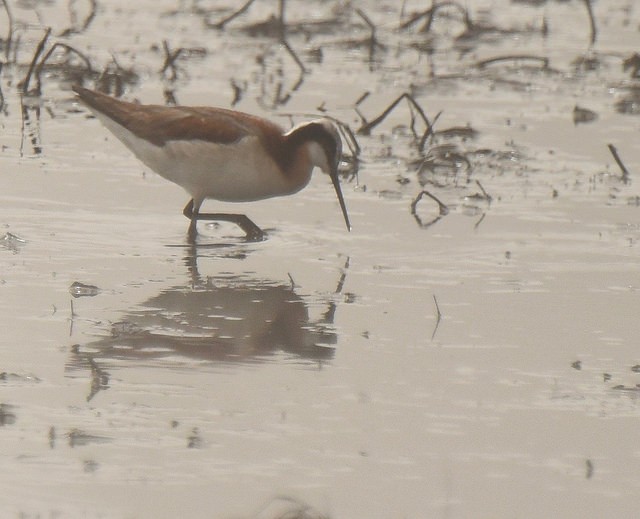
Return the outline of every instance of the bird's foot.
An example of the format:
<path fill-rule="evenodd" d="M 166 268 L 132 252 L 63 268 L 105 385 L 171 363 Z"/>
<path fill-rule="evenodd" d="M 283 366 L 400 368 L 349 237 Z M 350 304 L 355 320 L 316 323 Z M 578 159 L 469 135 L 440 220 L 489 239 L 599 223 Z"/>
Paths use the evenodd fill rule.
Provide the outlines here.
<path fill-rule="evenodd" d="M 261 229 L 251 220 L 246 215 L 240 214 L 216 213 L 200 213 L 194 214 L 191 205 L 187 204 L 183 213 L 187 217 L 191 219 L 188 231 L 188 238 L 190 242 L 194 242 L 197 235 L 197 220 L 220 221 L 225 221 L 236 224 L 244 231 L 246 240 L 252 242 L 262 241 L 266 239 L 266 233 Z"/>

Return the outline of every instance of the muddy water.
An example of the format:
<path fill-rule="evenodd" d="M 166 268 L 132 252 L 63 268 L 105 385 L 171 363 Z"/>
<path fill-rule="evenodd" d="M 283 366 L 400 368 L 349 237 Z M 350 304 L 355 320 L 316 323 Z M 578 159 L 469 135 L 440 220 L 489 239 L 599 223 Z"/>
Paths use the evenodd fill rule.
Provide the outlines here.
<path fill-rule="evenodd" d="M 401 93 L 411 93 L 435 124 L 435 130 L 464 129 L 436 135 L 420 154 L 411 127 L 411 113 L 404 102 L 368 135 L 357 135 L 361 149 L 357 178 L 345 171 L 343 186 L 354 230 L 347 234 L 329 180 L 319 173 L 299 195 L 240 206 L 270 234 L 264 243 L 246 243 L 234 227 L 202 225 L 198 246 L 189 246 L 181 210 L 187 195 L 145 169 L 71 98 L 65 67 L 44 69 L 41 98 L 21 100 L 17 89 L 47 23 L 59 34 L 72 23 L 65 2 L 18 2 L 11 8 L 20 40 L 15 63 L 3 66 L 1 81 L 4 97 L 0 187 L 2 235 L 0 251 L 0 414 L 2 517 L 410 517 L 632 517 L 640 494 L 640 452 L 634 437 L 640 418 L 637 340 L 639 208 L 638 84 L 621 65 L 637 48 L 639 10 L 633 1 L 596 2 L 597 42 L 589 51 L 589 21 L 582 2 L 537 4 L 496 1 L 466 2 L 471 18 L 486 29 L 461 38 L 465 27 L 456 8 L 439 13 L 429 34 L 419 32 L 420 23 L 400 32 L 401 12 L 395 2 L 362 3 L 381 43 L 370 56 L 369 30 L 357 13 L 330 3 L 287 3 L 288 40 L 307 70 L 304 75 L 284 48 L 254 27 L 275 13 L 272 3 L 259 2 L 221 31 L 206 26 L 231 13 L 223 5 L 102 2 L 88 28 L 61 39 L 88 56 L 98 71 L 118 60 L 118 74 L 136 73 L 125 96 L 162 104 L 166 89 L 181 103 L 231 106 L 267 116 L 286 126 L 322 110 L 358 130 L 360 113 L 371 122 Z M 173 49 L 187 48 L 176 60 L 176 79 L 159 73 L 165 60 L 162 39 Z M 508 53 L 550 58 L 547 68 L 536 61 L 477 63 Z M 631 174 L 624 179 L 606 144 L 614 144 Z M 596 113 L 592 122 L 574 123 L 575 105 Z M 446 216 L 428 195 L 410 207 L 423 188 L 448 207 Z M 78 28 L 89 11 L 77 1 L 73 11 Z M 407 2 L 403 20 L 424 6 Z M 235 211 L 238 207 L 210 202 L 207 207 Z"/>

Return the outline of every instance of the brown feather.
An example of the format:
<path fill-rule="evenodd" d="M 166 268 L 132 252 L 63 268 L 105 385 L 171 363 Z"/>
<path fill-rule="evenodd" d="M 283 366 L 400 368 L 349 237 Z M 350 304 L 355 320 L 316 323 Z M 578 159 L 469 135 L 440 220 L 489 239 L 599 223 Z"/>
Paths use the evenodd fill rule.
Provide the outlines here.
<path fill-rule="evenodd" d="M 101 93 L 77 86 L 72 87 L 83 102 L 91 108 L 99 111 L 136 135 L 158 146 L 163 146 L 167 141 L 198 140 L 215 143 L 227 144 L 235 142 L 246 136 L 257 136 L 266 144 L 276 138 L 282 140 L 283 129 L 277 125 L 252 115 L 222 108 L 150 105 L 143 105 L 122 101 Z"/>

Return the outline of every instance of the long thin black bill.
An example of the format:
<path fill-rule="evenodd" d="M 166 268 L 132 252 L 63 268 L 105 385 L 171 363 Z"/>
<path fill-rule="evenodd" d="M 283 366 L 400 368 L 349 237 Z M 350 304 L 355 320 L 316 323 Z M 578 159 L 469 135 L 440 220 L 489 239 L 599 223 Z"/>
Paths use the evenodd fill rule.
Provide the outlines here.
<path fill-rule="evenodd" d="M 347 210 L 343 196 L 338 176 L 337 169 L 332 171 L 330 176 L 343 214 L 346 226 L 348 231 L 351 231 L 351 226 L 348 215 Z"/>

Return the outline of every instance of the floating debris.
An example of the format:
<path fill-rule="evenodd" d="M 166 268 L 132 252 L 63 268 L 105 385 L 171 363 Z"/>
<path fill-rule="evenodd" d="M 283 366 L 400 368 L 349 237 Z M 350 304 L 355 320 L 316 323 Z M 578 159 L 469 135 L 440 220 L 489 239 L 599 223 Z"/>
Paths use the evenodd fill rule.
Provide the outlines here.
<path fill-rule="evenodd" d="M 193 427 L 191 435 L 188 436 L 187 441 L 188 439 L 187 448 L 202 448 L 203 441 L 200 435 L 197 427 Z"/>
<path fill-rule="evenodd" d="M 28 374 L 24 375 L 4 371 L 0 373 L 0 382 L 24 382 L 37 383 L 41 381 L 37 376 Z"/>
<path fill-rule="evenodd" d="M 15 253 L 18 253 L 20 247 L 27 243 L 26 240 L 12 233 L 8 232 L 0 239 L 0 245 L 9 250 Z"/>
<path fill-rule="evenodd" d="M 622 384 L 612 387 L 613 390 L 629 392 L 639 392 L 640 390 L 640 384 L 636 384 L 636 386 L 626 386 Z"/>
<path fill-rule="evenodd" d="M 586 477 L 587 479 L 591 479 L 593 475 L 594 471 L 594 467 L 593 463 L 590 459 L 586 459 Z"/>
<path fill-rule="evenodd" d="M 640 54 L 634 53 L 623 61 L 623 71 L 630 71 L 631 78 L 640 78 Z"/>
<path fill-rule="evenodd" d="M 119 321 L 112 324 L 111 330 L 111 334 L 112 338 L 115 338 L 123 336 L 130 336 L 142 333 L 143 329 L 134 323 L 127 321 Z"/>
<path fill-rule="evenodd" d="M 640 114 L 640 88 L 636 86 L 631 86 L 625 90 L 629 91 L 623 95 L 620 99 L 616 101 L 614 105 L 618 113 L 629 115 L 636 115 Z"/>
<path fill-rule="evenodd" d="M 89 434 L 79 429 L 73 428 L 75 429 L 71 429 L 67 435 L 69 442 L 70 447 L 84 446 L 93 443 L 102 443 L 111 441 L 110 438 L 99 436 Z"/>
<path fill-rule="evenodd" d="M 597 120 L 598 116 L 596 112 L 586 108 L 581 107 L 576 105 L 573 111 L 573 119 L 574 125 L 585 123 L 589 123 Z"/>
<path fill-rule="evenodd" d="M 94 460 L 85 460 L 83 463 L 83 469 L 85 473 L 93 473 L 97 471 L 99 467 L 99 463 Z"/>
<path fill-rule="evenodd" d="M 13 413 L 14 406 L 12 405 L 2 403 L 0 406 L 0 427 L 14 424 L 16 420 L 16 416 L 14 412 Z"/>
<path fill-rule="evenodd" d="M 93 297 L 99 294 L 100 290 L 97 286 L 85 284 L 77 281 L 70 286 L 69 291 L 74 298 L 85 297 Z"/>

